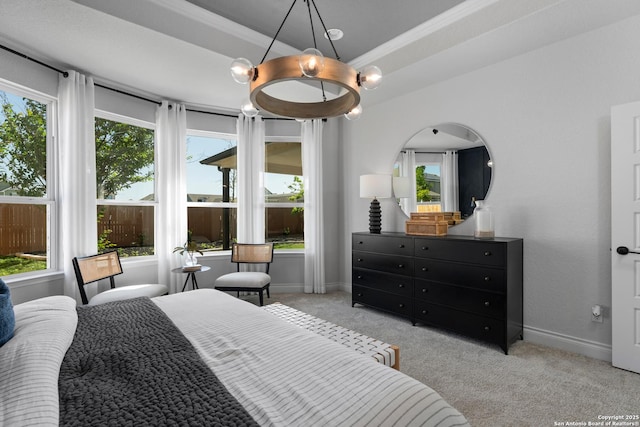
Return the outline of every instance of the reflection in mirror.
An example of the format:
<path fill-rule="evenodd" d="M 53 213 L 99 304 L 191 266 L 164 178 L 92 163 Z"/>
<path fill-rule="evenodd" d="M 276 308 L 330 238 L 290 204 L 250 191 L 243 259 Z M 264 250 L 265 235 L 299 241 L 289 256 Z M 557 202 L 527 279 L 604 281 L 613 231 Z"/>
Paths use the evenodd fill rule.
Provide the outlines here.
<path fill-rule="evenodd" d="M 394 194 L 400 207 L 407 216 L 412 212 L 460 212 L 463 220 L 471 215 L 475 207 L 475 200 L 484 200 L 488 193 L 492 172 L 492 163 L 485 143 L 475 131 L 463 125 L 451 123 L 446 123 L 423 129 L 417 133 L 404 145 L 395 162 L 393 174 L 394 180 L 393 184 Z"/>

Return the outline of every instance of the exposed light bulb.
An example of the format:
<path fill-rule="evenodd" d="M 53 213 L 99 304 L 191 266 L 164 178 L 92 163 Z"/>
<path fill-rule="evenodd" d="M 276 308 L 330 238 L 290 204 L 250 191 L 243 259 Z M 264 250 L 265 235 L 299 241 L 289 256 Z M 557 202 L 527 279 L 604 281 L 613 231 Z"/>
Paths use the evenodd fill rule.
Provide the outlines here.
<path fill-rule="evenodd" d="M 241 109 L 242 113 L 247 117 L 254 117 L 258 114 L 258 110 L 249 99 L 242 104 Z"/>
<path fill-rule="evenodd" d="M 362 108 L 360 104 L 359 104 L 347 113 L 343 115 L 349 120 L 355 120 L 359 119 L 362 113 Z"/>
<path fill-rule="evenodd" d="M 313 78 L 317 76 L 324 68 L 324 57 L 322 53 L 318 50 L 313 48 L 308 48 L 302 52 L 299 56 L 299 65 L 302 72 L 305 76 Z"/>
<path fill-rule="evenodd" d="M 253 78 L 254 72 L 254 67 L 252 63 L 248 60 L 244 58 L 237 58 L 232 62 L 230 70 L 232 76 L 235 81 L 241 84 L 245 84 L 249 82 Z"/>
<path fill-rule="evenodd" d="M 360 84 L 363 88 L 367 90 L 371 90 L 376 88 L 380 85 L 382 77 L 382 73 L 380 69 L 376 66 L 371 65 L 364 68 L 359 74 L 359 80 Z"/>

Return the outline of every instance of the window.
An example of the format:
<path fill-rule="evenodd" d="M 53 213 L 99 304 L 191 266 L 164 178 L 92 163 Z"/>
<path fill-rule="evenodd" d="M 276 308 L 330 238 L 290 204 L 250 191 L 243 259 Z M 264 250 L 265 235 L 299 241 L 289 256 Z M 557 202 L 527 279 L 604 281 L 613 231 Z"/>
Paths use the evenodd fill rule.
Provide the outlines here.
<path fill-rule="evenodd" d="M 51 268 L 55 265 L 55 254 L 51 250 L 50 242 L 55 240 L 52 218 L 55 218 L 56 205 L 51 181 L 48 177 L 53 175 L 51 164 L 52 129 L 53 101 L 15 88 L 1 86 L 0 92 L 0 276 L 6 276 Z"/>
<path fill-rule="evenodd" d="M 265 204 L 266 208 L 265 229 L 267 242 L 274 242 L 275 249 L 295 249 L 304 248 L 304 190 L 301 148 L 301 141 L 290 141 L 270 138 L 265 145 Z"/>
<path fill-rule="evenodd" d="M 137 120 L 96 112 L 95 127 L 96 151 L 96 186 L 98 233 L 98 250 L 102 251 L 113 248 L 117 249 L 121 257 L 153 255 L 155 238 L 154 135 L 153 125 Z"/>
<path fill-rule="evenodd" d="M 237 236 L 237 193 L 237 143 L 235 137 L 207 132 L 201 132 L 190 130 L 187 136 L 187 156 L 186 165 L 188 228 L 192 233 L 192 237 L 199 245 L 203 251 L 216 251 L 229 249 Z"/>
<path fill-rule="evenodd" d="M 438 212 L 442 211 L 441 200 L 441 167 L 440 163 L 425 163 L 416 166 L 416 192 L 417 208 L 418 212 Z"/>

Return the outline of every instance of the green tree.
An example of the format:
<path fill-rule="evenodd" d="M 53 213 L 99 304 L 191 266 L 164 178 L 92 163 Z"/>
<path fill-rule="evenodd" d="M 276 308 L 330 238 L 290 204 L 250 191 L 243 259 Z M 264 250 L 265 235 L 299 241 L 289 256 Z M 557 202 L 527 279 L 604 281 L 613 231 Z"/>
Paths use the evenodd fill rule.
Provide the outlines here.
<path fill-rule="evenodd" d="M 304 199 L 304 187 L 302 179 L 298 176 L 294 176 L 293 183 L 287 187 L 292 191 L 293 195 L 289 196 L 289 200 L 293 202 L 298 202 Z M 302 213 L 305 209 L 301 207 L 293 207 L 292 210 L 292 214 Z"/>
<path fill-rule="evenodd" d="M 416 167 L 416 181 L 417 201 L 431 201 L 432 197 L 430 194 L 430 186 L 425 177 L 425 166 L 424 165 Z"/>
<path fill-rule="evenodd" d="M 0 179 L 15 188 L 19 195 L 25 196 L 42 197 L 46 192 L 46 105 L 24 97 L 25 112 L 17 111 L 4 93 L 0 97 L 4 119 L 0 126 Z M 111 198 L 121 190 L 129 188 L 132 184 L 151 180 L 153 176 L 154 146 L 154 135 L 152 130 L 99 118 L 95 119 L 96 155 L 96 181 L 98 198 Z"/>
<path fill-rule="evenodd" d="M 96 150 L 96 167 L 97 197 L 103 199 L 112 198 L 121 190 L 129 188 L 132 184 L 149 181 L 154 176 L 152 167 L 154 159 L 154 135 L 152 130 L 96 117 L 95 124 Z"/>
<path fill-rule="evenodd" d="M 46 194 L 46 105 L 29 99 L 25 99 L 25 112 L 18 111 L 3 93 L 0 97 L 2 104 L 2 113 L 5 119 L 0 125 L 0 181 L 5 182 L 15 189 L 20 196 L 41 197 Z"/>

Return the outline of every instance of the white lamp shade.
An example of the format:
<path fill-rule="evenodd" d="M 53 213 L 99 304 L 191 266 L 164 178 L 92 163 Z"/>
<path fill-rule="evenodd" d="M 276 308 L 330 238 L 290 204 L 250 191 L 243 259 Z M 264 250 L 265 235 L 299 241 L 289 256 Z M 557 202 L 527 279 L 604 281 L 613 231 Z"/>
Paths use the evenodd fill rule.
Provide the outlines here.
<path fill-rule="evenodd" d="M 411 188 L 410 177 L 401 176 L 399 177 L 393 177 L 393 190 L 395 198 L 407 198 L 411 196 Z"/>
<path fill-rule="evenodd" d="M 360 176 L 360 198 L 390 198 L 392 194 L 392 182 L 391 175 L 372 174 L 370 175 L 364 175 Z"/>

